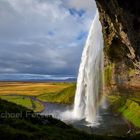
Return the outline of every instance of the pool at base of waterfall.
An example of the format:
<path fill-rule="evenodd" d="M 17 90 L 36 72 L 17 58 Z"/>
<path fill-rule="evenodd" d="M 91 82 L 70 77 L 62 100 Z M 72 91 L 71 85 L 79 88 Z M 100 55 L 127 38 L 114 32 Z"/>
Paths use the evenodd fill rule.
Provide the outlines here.
<path fill-rule="evenodd" d="M 55 118 L 59 119 L 63 121 L 67 124 L 70 124 L 77 129 L 84 131 L 91 134 L 105 135 L 112 136 L 125 136 L 129 130 L 129 126 L 127 122 L 120 116 L 119 115 L 115 115 L 107 109 L 99 109 L 99 112 L 97 116 L 97 121 L 93 122 L 95 123 L 90 123 L 86 122 L 84 118 L 82 119 L 74 118 L 73 115 L 73 110 L 72 112 L 73 106 L 66 105 L 54 103 L 45 103 L 45 108 L 43 112 L 41 112 L 41 115 L 51 115 Z"/>

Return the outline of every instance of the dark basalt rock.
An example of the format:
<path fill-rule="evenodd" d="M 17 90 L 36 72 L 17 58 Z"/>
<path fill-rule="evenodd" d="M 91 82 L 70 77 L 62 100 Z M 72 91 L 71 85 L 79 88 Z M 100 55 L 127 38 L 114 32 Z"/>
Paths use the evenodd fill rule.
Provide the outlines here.
<path fill-rule="evenodd" d="M 99 10 L 100 16 L 100 20 L 103 28 L 103 32 L 105 47 L 105 64 L 106 66 L 114 64 L 113 65 L 112 70 L 114 75 L 112 80 L 111 78 L 110 81 L 112 81 L 117 85 L 130 82 L 130 86 L 132 81 L 134 82 L 137 80 L 139 83 L 140 79 L 140 1 L 138 0 L 96 0 L 97 6 Z"/>

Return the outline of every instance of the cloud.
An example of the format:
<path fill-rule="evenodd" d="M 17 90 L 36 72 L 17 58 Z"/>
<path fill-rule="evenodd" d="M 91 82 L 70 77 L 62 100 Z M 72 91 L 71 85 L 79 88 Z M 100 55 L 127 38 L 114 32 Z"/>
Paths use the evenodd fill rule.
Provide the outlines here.
<path fill-rule="evenodd" d="M 74 8 L 78 10 L 83 9 L 87 11 L 88 12 L 92 12 L 93 13 L 96 7 L 95 1 L 93 0 L 68 0 L 68 2 L 64 4 L 67 5 L 69 7 L 70 7 Z M 64 2 L 65 2 L 65 0 L 61 0 Z"/>
<path fill-rule="evenodd" d="M 25 1 L 17 0 L 0 0 L 0 18 L 1 16 L 0 25 L 0 73 L 24 73 L 63 74 L 71 74 L 75 75 L 77 72 L 80 60 L 82 49 L 86 39 L 87 34 L 95 13 L 95 8 L 93 0 L 30 0 L 23 0 Z"/>

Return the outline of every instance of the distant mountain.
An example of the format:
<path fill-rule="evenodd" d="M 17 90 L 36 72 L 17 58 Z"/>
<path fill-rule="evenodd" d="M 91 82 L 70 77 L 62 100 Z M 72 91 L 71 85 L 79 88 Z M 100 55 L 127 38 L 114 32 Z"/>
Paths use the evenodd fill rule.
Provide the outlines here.
<path fill-rule="evenodd" d="M 33 74 L 0 74 L 0 81 L 66 81 L 70 82 L 72 81 L 76 81 L 76 77 L 69 75 L 62 75 L 64 76 L 60 75 L 49 75 Z"/>

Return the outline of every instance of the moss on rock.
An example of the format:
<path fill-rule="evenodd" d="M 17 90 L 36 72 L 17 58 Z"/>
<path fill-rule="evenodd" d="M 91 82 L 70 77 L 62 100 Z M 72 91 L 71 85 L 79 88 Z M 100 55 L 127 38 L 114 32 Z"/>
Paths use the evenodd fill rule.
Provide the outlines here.
<path fill-rule="evenodd" d="M 112 95 L 107 98 L 110 100 L 111 104 L 111 108 L 113 112 L 116 112 L 121 113 L 122 116 L 130 122 L 136 127 L 140 128 L 140 102 L 134 100 L 134 98 L 129 98 L 118 96 L 116 96 Z"/>

